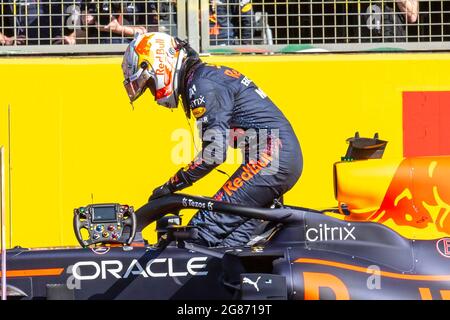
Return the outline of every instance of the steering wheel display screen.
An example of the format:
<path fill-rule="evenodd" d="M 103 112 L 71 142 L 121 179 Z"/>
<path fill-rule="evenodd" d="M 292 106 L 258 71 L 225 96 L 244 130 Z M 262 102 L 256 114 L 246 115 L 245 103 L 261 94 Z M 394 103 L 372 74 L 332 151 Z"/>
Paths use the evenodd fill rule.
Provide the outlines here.
<path fill-rule="evenodd" d="M 103 206 L 99 207 L 96 207 L 92 208 L 93 212 L 92 222 L 96 222 L 113 221 L 117 220 L 116 211 L 116 207 L 114 206 Z"/>

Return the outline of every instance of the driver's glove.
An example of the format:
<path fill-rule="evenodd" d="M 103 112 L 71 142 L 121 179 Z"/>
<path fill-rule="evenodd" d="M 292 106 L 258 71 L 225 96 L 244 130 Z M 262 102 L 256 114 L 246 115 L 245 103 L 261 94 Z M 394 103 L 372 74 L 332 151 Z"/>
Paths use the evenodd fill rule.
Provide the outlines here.
<path fill-rule="evenodd" d="M 170 178 L 168 182 L 167 182 L 161 186 L 155 189 L 154 189 L 152 194 L 149 198 L 148 200 L 149 202 L 155 199 L 171 194 L 175 192 L 183 189 L 192 185 L 192 183 L 186 179 L 184 174 L 183 173 L 183 169 L 180 169 L 174 176 Z"/>
<path fill-rule="evenodd" d="M 155 199 L 165 196 L 174 192 L 174 191 L 172 188 L 170 183 L 168 182 L 166 182 L 166 183 L 159 187 L 155 189 L 154 189 L 152 194 L 149 198 L 148 200 L 149 202 Z"/>

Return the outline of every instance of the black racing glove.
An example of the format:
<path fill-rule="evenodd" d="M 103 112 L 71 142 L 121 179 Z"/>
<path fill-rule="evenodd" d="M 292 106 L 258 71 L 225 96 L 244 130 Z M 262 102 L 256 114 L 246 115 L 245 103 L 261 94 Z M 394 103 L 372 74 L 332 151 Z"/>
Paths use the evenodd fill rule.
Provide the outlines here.
<path fill-rule="evenodd" d="M 152 194 L 149 198 L 148 200 L 149 202 L 155 199 L 168 195 L 192 185 L 192 183 L 186 179 L 183 169 L 180 169 L 170 180 L 161 186 L 155 189 L 154 189 Z"/>
<path fill-rule="evenodd" d="M 155 189 L 154 189 L 152 194 L 149 198 L 148 200 L 149 202 L 153 200 L 170 194 L 174 192 L 174 191 L 169 182 L 166 182 L 166 183 L 159 187 Z"/>

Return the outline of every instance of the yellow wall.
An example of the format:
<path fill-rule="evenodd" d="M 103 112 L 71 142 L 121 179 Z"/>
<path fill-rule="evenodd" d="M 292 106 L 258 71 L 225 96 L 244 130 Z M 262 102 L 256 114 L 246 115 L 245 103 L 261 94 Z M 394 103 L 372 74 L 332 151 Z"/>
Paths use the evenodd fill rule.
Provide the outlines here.
<path fill-rule="evenodd" d="M 76 245 L 72 229 L 73 208 L 91 203 L 91 194 L 95 203 L 106 202 L 127 203 L 138 207 L 145 203 L 153 188 L 166 181 L 180 166 L 171 162 L 171 151 L 178 142 L 170 140 L 174 128 L 189 128 L 181 110 L 173 112 L 156 106 L 148 94 L 139 100 L 132 111 L 122 86 L 121 57 L 71 58 L 13 58 L 0 58 L 0 145 L 5 145 L 11 153 L 12 240 L 9 245 L 33 246 Z M 396 54 L 344 55 L 323 54 L 286 56 L 217 56 L 205 58 L 210 63 L 224 64 L 235 68 L 250 77 L 277 103 L 292 123 L 302 145 L 304 156 L 304 172 L 299 183 L 286 197 L 288 203 L 304 206 L 323 207 L 335 205 L 332 184 L 332 165 L 346 150 L 345 140 L 359 130 L 362 136 L 370 136 L 377 132 L 389 142 L 385 157 L 402 157 L 402 128 L 401 91 L 450 90 L 450 54 Z M 185 192 L 211 196 L 227 178 L 214 171 Z M 8 144 L 8 104 L 11 111 L 11 145 Z M 231 174 L 237 165 L 226 165 L 225 170 Z M 151 226 L 146 231 L 147 238 L 154 239 Z M 184 222 L 189 221 L 190 213 L 185 215 Z"/>

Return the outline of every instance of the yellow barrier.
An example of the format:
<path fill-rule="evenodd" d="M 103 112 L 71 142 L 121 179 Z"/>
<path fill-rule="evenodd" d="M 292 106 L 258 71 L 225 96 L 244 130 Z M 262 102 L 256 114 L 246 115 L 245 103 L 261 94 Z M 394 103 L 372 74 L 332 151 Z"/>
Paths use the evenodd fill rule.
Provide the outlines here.
<path fill-rule="evenodd" d="M 72 229 L 73 208 L 93 202 L 114 202 L 127 203 L 138 207 L 145 203 L 153 188 L 165 182 L 181 165 L 172 162 L 171 155 L 178 142 L 173 140 L 172 133 L 177 128 L 190 129 L 181 110 L 173 112 L 156 106 L 148 93 L 136 103 L 133 112 L 122 86 L 121 57 L 85 58 L 0 58 L 1 85 L 0 108 L 0 145 L 7 146 L 7 200 L 7 216 L 12 211 L 12 221 L 7 221 L 12 232 L 8 236 L 8 246 L 48 246 L 77 244 Z M 304 155 L 304 172 L 299 182 L 286 196 L 286 203 L 304 206 L 326 207 L 335 205 L 332 181 L 332 166 L 346 151 L 345 140 L 359 130 L 362 136 L 370 136 L 379 131 L 380 138 L 390 141 L 384 156 L 395 158 L 402 157 L 402 91 L 450 90 L 450 54 L 393 54 L 345 55 L 321 54 L 317 55 L 269 56 L 217 56 L 205 58 L 207 62 L 231 66 L 250 77 L 273 99 L 292 123 L 301 143 Z M 214 171 L 185 192 L 211 196 L 227 178 Z M 151 226 L 144 234 L 152 241 L 156 240 Z M 223 168 L 230 174 L 237 165 L 226 164 Z M 184 215 L 184 223 L 189 220 L 192 212 Z M 10 121 L 8 121 L 8 104 L 10 108 Z"/>

